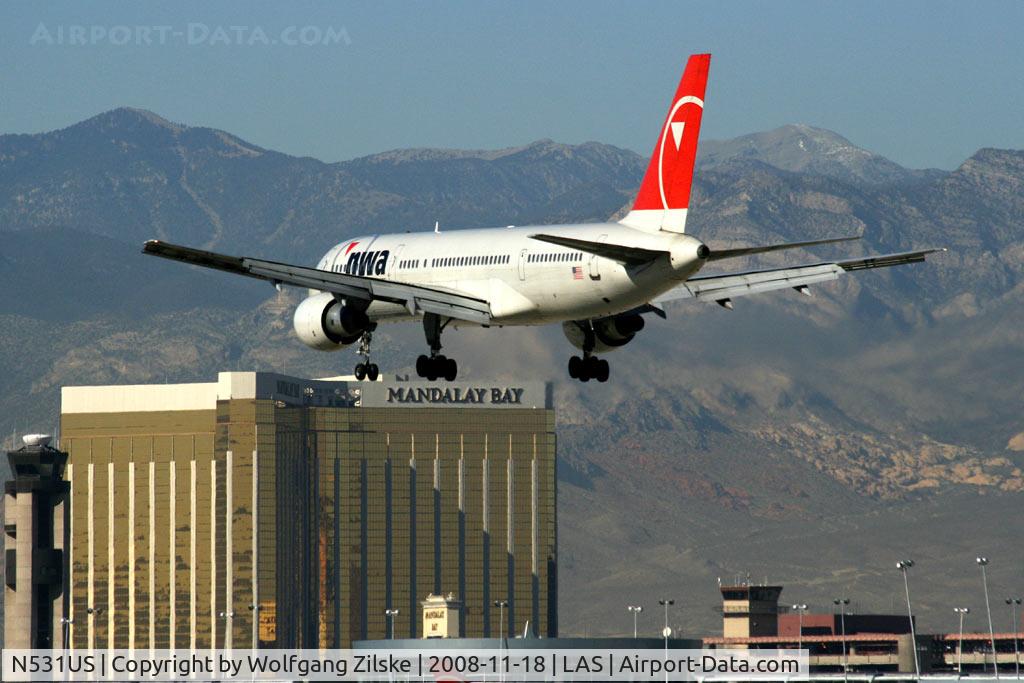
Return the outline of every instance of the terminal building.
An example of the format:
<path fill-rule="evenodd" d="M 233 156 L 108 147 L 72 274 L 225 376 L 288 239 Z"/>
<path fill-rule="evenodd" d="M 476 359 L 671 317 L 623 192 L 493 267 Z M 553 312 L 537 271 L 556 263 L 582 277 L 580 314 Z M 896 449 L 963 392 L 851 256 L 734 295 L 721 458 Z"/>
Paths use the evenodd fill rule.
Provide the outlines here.
<path fill-rule="evenodd" d="M 354 641 L 391 637 L 421 638 L 420 608 L 429 595 L 449 595 L 462 606 L 451 633 L 484 639 L 529 628 L 545 637 L 557 636 L 557 546 L 555 429 L 550 386 L 540 382 L 497 384 L 311 380 L 264 372 L 227 372 L 210 383 L 65 387 L 62 391 L 60 447 L 69 454 L 66 475 L 71 487 L 69 639 L 75 648 L 349 647 Z"/>
<path fill-rule="evenodd" d="M 808 649 L 810 673 L 855 673 L 860 674 L 934 672 L 951 672 L 980 674 L 1011 671 L 1016 676 L 1024 659 L 1021 644 L 1024 632 L 962 632 L 930 634 L 915 633 L 909 616 L 896 614 L 869 614 L 850 612 L 845 605 L 833 603 L 835 609 L 815 612 L 803 604 L 790 607 L 778 604 L 783 586 L 745 584 L 721 585 L 723 632 L 721 637 L 704 637 L 703 642 L 706 648 L 775 649 Z"/>

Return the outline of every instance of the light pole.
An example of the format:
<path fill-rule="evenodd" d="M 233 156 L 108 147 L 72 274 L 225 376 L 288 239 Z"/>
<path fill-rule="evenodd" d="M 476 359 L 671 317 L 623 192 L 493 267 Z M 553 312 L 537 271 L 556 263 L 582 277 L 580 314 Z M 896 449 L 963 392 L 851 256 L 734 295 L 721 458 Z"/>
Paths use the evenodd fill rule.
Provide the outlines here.
<path fill-rule="evenodd" d="M 802 621 L 803 613 L 807 608 L 807 604 L 793 604 L 790 608 L 798 613 L 798 649 L 802 649 Z"/>
<path fill-rule="evenodd" d="M 388 625 L 389 634 L 388 638 L 393 640 L 395 635 L 394 624 L 394 618 L 399 614 L 400 610 L 388 608 L 389 609 L 385 609 L 385 615 Z"/>
<path fill-rule="evenodd" d="M 232 621 L 235 616 L 235 611 L 223 611 L 219 613 L 219 617 L 225 620 L 225 649 L 230 650 L 233 648 L 233 628 Z"/>
<path fill-rule="evenodd" d="M 1011 610 L 1012 624 L 1012 637 L 1014 641 L 1015 667 L 1015 678 L 1020 679 L 1020 663 L 1018 639 L 1017 611 L 1022 602 L 1022 598 L 1006 598 L 1005 603 L 1010 606 Z"/>
<path fill-rule="evenodd" d="M 667 649 L 667 641 L 671 631 L 668 624 L 668 610 L 669 606 L 674 605 L 674 599 L 660 599 L 658 604 L 664 607 L 664 622 L 663 635 L 665 639 L 666 651 Z"/>
<path fill-rule="evenodd" d="M 989 629 L 990 633 L 990 642 L 993 655 L 994 674 L 997 679 L 999 678 L 996 649 L 994 639 L 994 632 L 988 591 L 987 586 L 987 578 L 986 567 L 989 562 L 987 557 L 980 556 L 976 558 L 976 562 L 981 569 Z"/>
<path fill-rule="evenodd" d="M 504 610 L 508 605 L 508 600 L 496 600 L 492 603 L 499 608 L 499 659 L 503 658 L 504 636 Z M 502 670 L 499 675 L 499 681 L 504 681 L 504 671 Z"/>
<path fill-rule="evenodd" d="M 633 636 L 635 640 L 638 636 L 638 615 L 643 611 L 643 607 L 639 605 L 630 605 L 626 608 L 633 614 L 634 628 L 634 632 Z"/>
<path fill-rule="evenodd" d="M 914 656 L 915 674 L 916 679 L 920 679 L 920 667 L 917 642 L 916 637 L 916 632 L 912 610 L 909 590 L 908 569 L 914 566 L 913 560 L 901 560 L 896 563 L 897 569 L 901 571 L 904 580 L 906 597 L 908 610 L 908 616 L 912 640 L 912 647 Z"/>
<path fill-rule="evenodd" d="M 851 601 L 847 598 L 837 598 L 832 601 L 838 608 L 840 612 L 843 658 L 843 662 L 844 680 L 845 680 L 848 667 L 847 666 L 847 647 L 845 629 L 845 615 L 846 607 Z"/>
<path fill-rule="evenodd" d="M 971 609 L 964 607 L 954 607 L 954 612 L 959 614 L 959 639 L 957 655 L 957 667 L 958 673 L 962 673 L 962 654 L 963 632 L 964 619 L 965 615 L 969 613 Z"/>
<path fill-rule="evenodd" d="M 659 599 L 659 605 L 664 606 L 664 627 L 662 633 L 664 640 L 664 661 L 667 662 L 668 654 L 668 640 L 672 633 L 671 629 L 668 624 L 668 610 L 669 606 L 674 605 L 674 599 Z M 668 670 L 666 665 L 666 681 L 668 681 Z"/>
<path fill-rule="evenodd" d="M 63 649 L 65 650 L 69 649 L 70 631 L 70 626 L 74 623 L 73 619 L 62 617 L 60 621 L 62 628 L 62 641 Z"/>
<path fill-rule="evenodd" d="M 504 642 L 504 610 L 508 605 L 508 600 L 495 600 L 493 604 L 499 608 L 499 636 L 500 642 Z"/>

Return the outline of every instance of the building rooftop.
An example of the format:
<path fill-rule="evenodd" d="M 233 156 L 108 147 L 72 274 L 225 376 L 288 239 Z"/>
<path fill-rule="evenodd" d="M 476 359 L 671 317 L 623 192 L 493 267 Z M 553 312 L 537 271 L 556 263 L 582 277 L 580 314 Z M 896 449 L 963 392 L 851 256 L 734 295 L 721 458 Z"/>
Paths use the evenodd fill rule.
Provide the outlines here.
<path fill-rule="evenodd" d="M 861 634 L 833 635 L 803 634 L 802 640 L 806 642 L 826 643 L 831 642 L 876 642 L 893 641 L 910 634 L 884 633 L 859 633 Z M 771 636 L 737 637 L 703 637 L 704 644 L 726 645 L 733 644 L 770 644 L 782 642 L 794 643 L 802 639 L 794 634 L 787 636 L 775 635 Z"/>
<path fill-rule="evenodd" d="M 270 372 L 250 372 L 219 372 L 216 381 L 201 383 L 151 384 L 61 387 L 61 414 L 90 413 L 112 413 L 215 409 L 217 401 L 236 399 L 259 399 L 274 400 L 286 405 L 377 407 L 452 407 L 544 409 L 552 407 L 551 384 L 543 382 L 501 382 L 493 381 L 444 383 L 402 380 L 396 377 L 385 381 L 361 382 L 345 377 L 311 379 Z"/>

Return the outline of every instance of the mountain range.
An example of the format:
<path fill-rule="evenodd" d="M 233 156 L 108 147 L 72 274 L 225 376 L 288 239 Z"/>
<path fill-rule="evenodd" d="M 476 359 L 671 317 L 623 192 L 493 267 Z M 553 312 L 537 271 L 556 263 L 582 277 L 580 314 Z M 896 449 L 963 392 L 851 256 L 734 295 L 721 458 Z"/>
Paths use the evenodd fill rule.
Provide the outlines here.
<path fill-rule="evenodd" d="M 563 369 L 571 350 L 558 329 L 460 331 L 445 340 L 467 377 L 535 377 L 555 381 L 560 459 L 561 622 L 565 633 L 624 633 L 627 604 L 651 604 L 661 594 L 677 597 L 676 623 L 687 632 L 717 633 L 717 580 L 749 576 L 788 584 L 785 595 L 827 609 L 841 592 L 863 609 L 890 610 L 902 585 L 892 563 L 910 554 L 916 559 L 915 600 L 925 630 L 948 629 L 950 599 L 981 608 L 975 554 L 992 556 L 990 579 L 996 590 L 1021 592 L 1020 498 L 1024 485 L 1024 430 L 1020 394 L 1024 373 L 1024 151 L 981 149 L 952 171 L 907 169 L 823 129 L 798 125 L 702 145 L 688 230 L 715 247 L 860 234 L 854 245 L 734 262 L 736 268 L 936 246 L 950 249 L 922 265 L 852 275 L 812 290 L 813 298 L 783 293 L 738 299 L 735 311 L 697 304 L 674 305 L 624 349 L 610 356 L 613 379 L 605 386 L 572 384 Z M 597 143 L 566 145 L 544 140 L 505 150 L 398 150 L 338 163 L 287 156 L 221 131 L 173 123 L 144 110 L 118 108 L 56 132 L 0 136 L 0 370 L 9 388 L 0 399 L 0 435 L 55 429 L 61 384 L 207 381 L 220 369 L 270 369 L 315 377 L 349 371 L 354 354 L 317 354 L 291 336 L 290 313 L 300 294 L 141 257 L 141 242 L 154 237 L 234 253 L 311 263 L 336 242 L 364 232 L 575 221 L 603 220 L 627 210 L 647 162 L 635 152 Z M 416 326 L 395 326 L 377 333 L 374 352 L 385 371 L 405 372 L 424 345 Z"/>

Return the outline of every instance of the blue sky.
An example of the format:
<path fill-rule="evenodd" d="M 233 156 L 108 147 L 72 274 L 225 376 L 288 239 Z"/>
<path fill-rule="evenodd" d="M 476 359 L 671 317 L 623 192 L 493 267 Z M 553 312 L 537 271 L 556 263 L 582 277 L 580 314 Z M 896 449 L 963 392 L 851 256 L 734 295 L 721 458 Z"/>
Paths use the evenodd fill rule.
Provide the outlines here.
<path fill-rule="evenodd" d="M 261 146 L 332 161 L 403 147 L 498 148 L 546 138 L 572 143 L 597 140 L 648 153 L 689 52 L 713 52 L 703 137 L 723 138 L 797 122 L 829 128 L 906 166 L 952 168 L 982 146 L 1024 149 L 1024 2 L 848 2 L 409 2 L 187 3 L 3 2 L 0 6 L 0 133 L 31 133 L 63 127 L 122 104 L 150 109 L 174 121 L 225 129 Z M 68 45 L 72 25 L 106 34 Z"/>

